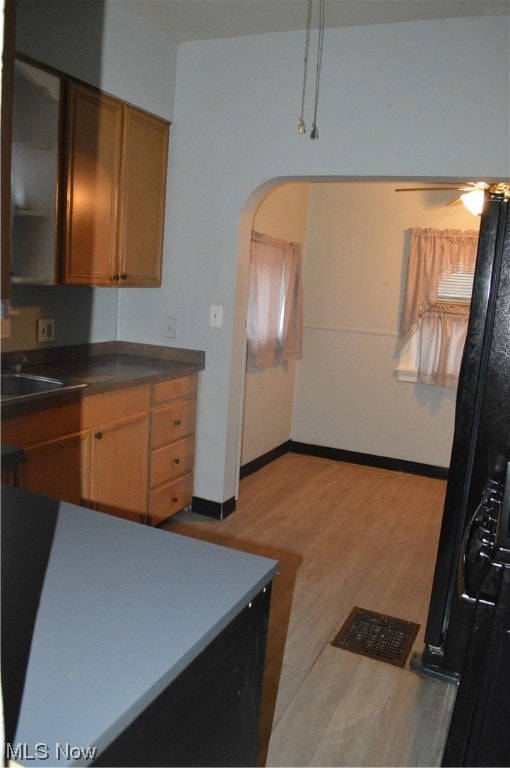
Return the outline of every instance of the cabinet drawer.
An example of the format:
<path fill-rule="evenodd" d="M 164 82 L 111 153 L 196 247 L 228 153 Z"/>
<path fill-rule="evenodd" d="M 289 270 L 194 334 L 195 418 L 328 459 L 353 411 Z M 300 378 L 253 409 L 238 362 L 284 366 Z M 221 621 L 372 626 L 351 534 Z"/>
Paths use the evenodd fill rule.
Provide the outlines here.
<path fill-rule="evenodd" d="M 195 374 L 191 376 L 161 382 L 154 385 L 154 404 L 157 405 L 167 401 L 189 397 L 195 397 L 197 392 L 197 386 L 198 378 Z"/>
<path fill-rule="evenodd" d="M 69 404 L 44 410 L 27 413 L 2 419 L 2 441 L 9 444 L 26 447 L 68 434 L 79 432 L 82 428 L 81 405 L 79 401 Z"/>
<path fill-rule="evenodd" d="M 173 514 L 192 503 L 193 487 L 193 472 L 180 477 L 176 480 L 150 492 L 149 499 L 149 521 L 151 525 L 157 525 Z"/>
<path fill-rule="evenodd" d="M 150 384 L 145 386 L 113 391 L 84 397 L 81 406 L 81 422 L 83 427 L 93 427 L 99 424 L 114 422 L 129 416 L 148 411 L 150 407 L 151 389 Z"/>
<path fill-rule="evenodd" d="M 152 415 L 151 444 L 152 449 L 158 448 L 185 437 L 194 434 L 195 429 L 196 411 L 196 400 L 185 400 L 187 401 L 178 402 L 171 406 L 155 410 Z"/>
<path fill-rule="evenodd" d="M 194 466 L 195 442 L 194 436 L 181 440 L 162 447 L 152 452 L 150 462 L 150 486 L 153 487 L 167 481 L 192 471 Z"/>

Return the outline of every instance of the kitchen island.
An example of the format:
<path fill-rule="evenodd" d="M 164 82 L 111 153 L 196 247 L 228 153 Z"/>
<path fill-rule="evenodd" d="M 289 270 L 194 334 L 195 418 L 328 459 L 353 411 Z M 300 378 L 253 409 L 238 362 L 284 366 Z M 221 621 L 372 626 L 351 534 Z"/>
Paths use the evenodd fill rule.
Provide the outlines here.
<path fill-rule="evenodd" d="M 255 765 L 259 716 L 271 583 L 278 567 L 275 561 L 144 526 L 3 485 L 2 494 L 2 657 L 7 757 L 24 765 L 119 765 L 130 766 L 213 765 Z"/>

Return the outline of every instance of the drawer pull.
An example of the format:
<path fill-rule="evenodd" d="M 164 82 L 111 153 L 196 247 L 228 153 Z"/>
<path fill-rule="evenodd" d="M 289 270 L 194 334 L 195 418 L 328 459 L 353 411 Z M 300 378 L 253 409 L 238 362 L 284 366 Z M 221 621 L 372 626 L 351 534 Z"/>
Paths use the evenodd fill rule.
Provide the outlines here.
<path fill-rule="evenodd" d="M 172 497 L 171 502 L 172 500 L 172 504 L 176 504 L 178 501 L 178 497 Z"/>
<path fill-rule="evenodd" d="M 178 427 L 179 426 L 181 425 L 181 419 L 176 419 L 174 422 L 174 426 Z"/>
<path fill-rule="evenodd" d="M 176 465 L 180 464 L 180 458 L 174 458 L 173 461 L 174 464 Z"/>
<path fill-rule="evenodd" d="M 95 439 L 99 440 L 102 439 L 103 435 L 102 432 L 96 432 L 94 435 Z"/>

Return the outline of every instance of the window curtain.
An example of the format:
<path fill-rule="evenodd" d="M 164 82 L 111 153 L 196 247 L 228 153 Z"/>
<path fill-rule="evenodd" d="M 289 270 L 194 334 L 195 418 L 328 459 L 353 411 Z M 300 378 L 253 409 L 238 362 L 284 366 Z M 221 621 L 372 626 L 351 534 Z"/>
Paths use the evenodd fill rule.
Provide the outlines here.
<path fill-rule="evenodd" d="M 249 293 L 247 327 L 248 351 L 248 362 L 252 366 L 263 370 L 291 359 L 302 359 L 303 300 L 302 279 L 302 258 L 301 245 L 274 238 L 268 235 L 252 231 L 251 247 Z"/>
<path fill-rule="evenodd" d="M 399 342 L 400 350 L 419 330 L 418 382 L 441 386 L 456 387 L 466 335 L 470 307 L 453 304 L 436 303 L 439 281 L 456 273 L 474 273 L 478 242 L 478 232 L 474 230 L 465 231 L 455 230 L 421 229 L 411 229 L 411 244 L 401 316 Z"/>
<path fill-rule="evenodd" d="M 417 379 L 418 383 L 449 387 L 456 387 L 466 338 L 469 314 L 469 306 L 455 305 L 446 305 L 439 308 L 434 308 L 424 313 L 421 319 L 418 372 Z"/>

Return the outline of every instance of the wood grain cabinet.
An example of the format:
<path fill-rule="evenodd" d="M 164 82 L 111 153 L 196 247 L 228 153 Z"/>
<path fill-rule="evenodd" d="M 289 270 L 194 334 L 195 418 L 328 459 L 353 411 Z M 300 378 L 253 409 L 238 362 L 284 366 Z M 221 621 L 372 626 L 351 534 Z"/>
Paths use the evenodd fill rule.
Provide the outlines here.
<path fill-rule="evenodd" d="M 43 495 L 81 505 L 88 502 L 89 495 L 89 430 L 63 436 L 33 446 L 25 450 L 26 457 L 24 463 L 20 467 L 22 485 L 26 490 Z"/>
<path fill-rule="evenodd" d="M 169 122 L 59 72 L 22 57 L 16 60 L 13 110 L 12 183 L 11 219 L 12 225 L 11 281 L 23 283 L 145 287 L 161 286 L 162 255 L 169 134 Z"/>
<path fill-rule="evenodd" d="M 7 443 L 24 447 L 26 461 L 21 465 L 19 485 L 27 490 L 57 499 L 86 506 L 133 521 L 157 525 L 191 503 L 193 492 L 197 375 L 88 396 L 75 403 L 4 419 L 2 425 L 2 439 Z"/>
<path fill-rule="evenodd" d="M 137 522 L 146 522 L 147 502 L 147 473 L 149 434 L 149 425 L 152 391 L 151 385 L 118 390 L 83 398 L 81 402 L 81 422 L 90 425 L 90 440 L 89 505 L 95 509 Z"/>
<path fill-rule="evenodd" d="M 95 509 L 138 522 L 146 522 L 147 496 L 147 464 L 149 429 L 149 414 L 145 414 L 114 422 L 92 429 L 90 485 L 90 503 Z"/>
<path fill-rule="evenodd" d="M 20 487 L 60 500 L 76 503 L 138 522 L 146 522 L 149 431 L 152 390 L 150 385 L 93 395 L 71 404 L 5 419 L 2 424 L 2 439 L 24 447 L 26 459 L 21 472 Z"/>
<path fill-rule="evenodd" d="M 197 376 L 193 375 L 154 385 L 151 425 L 148 520 L 151 525 L 156 525 L 191 503 L 193 492 L 193 474 L 195 450 L 195 432 L 197 385 Z"/>
<path fill-rule="evenodd" d="M 92 87 L 69 80 L 67 119 L 65 249 L 63 280 L 64 284 L 110 286 L 160 286 L 161 270 L 169 129 L 167 122 L 123 102 Z"/>

